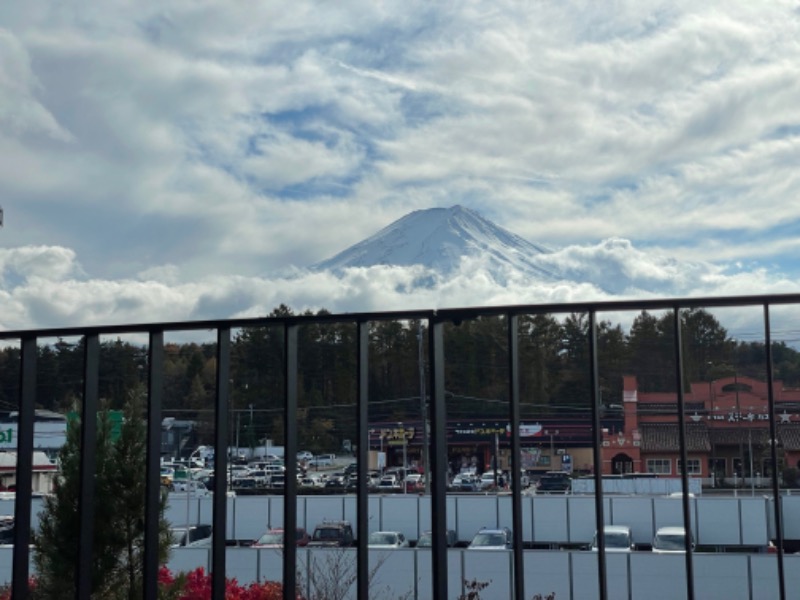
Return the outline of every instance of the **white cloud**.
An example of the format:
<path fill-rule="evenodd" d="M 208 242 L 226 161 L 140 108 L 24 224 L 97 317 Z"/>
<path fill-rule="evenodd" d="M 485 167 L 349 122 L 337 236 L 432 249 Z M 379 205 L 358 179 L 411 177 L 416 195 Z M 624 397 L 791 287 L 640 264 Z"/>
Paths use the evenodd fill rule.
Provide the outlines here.
<path fill-rule="evenodd" d="M 483 268 L 481 259 L 464 260 L 457 272 L 445 278 L 419 267 L 379 267 L 346 269 L 341 275 L 299 270 L 273 277 L 212 276 L 191 283 L 179 283 L 175 266 L 167 265 L 140 274 L 141 281 L 64 278 L 74 267 L 74 255 L 61 249 L 33 249 L 10 258 L 0 253 L 0 264 L 25 266 L 29 276 L 15 284 L 7 283 L 2 291 L 4 306 L 0 327 L 7 330 L 74 325 L 98 325 L 264 316 L 283 303 L 297 312 L 324 308 L 336 312 L 354 312 L 599 301 L 621 298 L 740 295 L 800 292 L 800 284 L 762 269 L 730 274 L 718 266 L 700 261 L 688 262 L 642 252 L 625 239 L 611 239 L 593 246 L 572 246 L 542 257 L 546 267 L 562 274 L 561 281 L 543 281 L 509 271 L 500 278 Z"/>
<path fill-rule="evenodd" d="M 0 136 L 6 135 L 17 136 L 32 134 L 44 135 L 55 140 L 70 141 L 72 137 L 69 132 L 62 128 L 51 113 L 43 106 L 37 97 L 37 93 L 41 91 L 40 85 L 32 69 L 30 57 L 24 46 L 10 31 L 0 28 Z"/>
<path fill-rule="evenodd" d="M 21 280 L 35 278 L 45 279 L 50 281 L 57 282 L 79 274 L 81 270 L 75 259 L 75 253 L 70 249 L 59 247 L 27 247 L 7 249 L 0 248 L 0 278 L 11 276 Z"/>

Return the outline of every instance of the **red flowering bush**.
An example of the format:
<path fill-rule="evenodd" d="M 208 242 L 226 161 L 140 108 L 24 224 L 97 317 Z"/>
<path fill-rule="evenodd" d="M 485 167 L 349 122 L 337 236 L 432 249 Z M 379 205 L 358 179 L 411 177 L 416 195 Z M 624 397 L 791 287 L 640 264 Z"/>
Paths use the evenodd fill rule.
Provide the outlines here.
<path fill-rule="evenodd" d="M 6 584 L 0 587 L 0 600 L 11 600 L 12 596 L 12 591 L 11 584 Z M 29 580 L 29 588 L 32 593 L 35 591 L 36 583 L 35 579 L 32 576 Z"/>
<path fill-rule="evenodd" d="M 158 575 L 159 600 L 207 600 L 211 599 L 212 577 L 201 567 L 187 573 L 180 573 L 175 575 L 165 566 L 161 566 Z M 252 583 L 248 585 L 241 585 L 234 579 L 226 579 L 225 590 L 225 600 L 282 600 L 283 592 L 281 583 L 275 582 Z M 0 586 L 0 600 L 11 600 L 11 585 Z M 35 578 L 30 578 L 29 587 L 34 599 L 36 583 Z M 298 600 L 303 599 L 298 595 Z"/>
<path fill-rule="evenodd" d="M 212 576 L 200 567 L 186 574 L 180 574 L 176 577 L 164 566 L 159 572 L 159 581 L 160 595 L 163 600 L 207 600 L 211 598 Z M 282 600 L 283 596 L 282 584 L 276 582 L 252 583 L 248 585 L 241 585 L 234 579 L 226 579 L 225 590 L 225 600 Z"/>

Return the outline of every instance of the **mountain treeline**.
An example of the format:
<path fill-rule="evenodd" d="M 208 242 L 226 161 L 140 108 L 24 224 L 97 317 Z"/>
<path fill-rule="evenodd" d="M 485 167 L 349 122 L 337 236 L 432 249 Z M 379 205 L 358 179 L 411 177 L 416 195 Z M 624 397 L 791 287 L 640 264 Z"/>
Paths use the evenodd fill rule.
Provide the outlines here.
<path fill-rule="evenodd" d="M 590 405 L 588 314 L 528 315 L 519 317 L 519 377 L 523 418 L 586 414 Z M 312 322 L 299 328 L 298 424 L 309 448 L 326 448 L 334 441 L 355 438 L 357 326 L 349 323 Z M 445 376 L 449 418 L 505 418 L 508 414 L 508 345 L 505 318 L 485 317 L 445 324 Z M 253 445 L 268 437 L 276 444 L 282 443 L 284 380 L 284 331 L 279 325 L 234 330 L 231 361 L 232 423 L 239 443 Z M 422 410 L 421 397 L 428 394 L 429 361 L 425 325 L 415 321 L 383 321 L 371 323 L 369 351 L 370 422 L 398 422 L 419 420 Z M 604 406 L 622 404 L 622 375 L 637 375 L 640 391 L 676 391 L 672 313 L 653 314 L 643 311 L 636 316 L 627 332 L 611 321 L 599 320 L 597 341 L 599 380 Z M 681 312 L 685 384 L 736 375 L 765 379 L 765 344 L 733 340 L 714 315 L 700 308 Z M 163 414 L 205 422 L 210 431 L 215 395 L 216 343 L 166 343 L 165 348 Z M 60 341 L 38 347 L 38 408 L 63 412 L 76 406 L 83 390 L 83 341 Z M 119 339 L 101 342 L 100 371 L 100 395 L 111 409 L 121 409 L 130 397 L 147 386 L 147 348 Z M 18 407 L 19 348 L 7 347 L 0 351 L 0 410 L 13 411 Z M 786 387 L 800 387 L 800 353 L 783 342 L 773 343 L 774 375 Z M 293 316 L 292 310 L 281 304 L 269 317 Z"/>

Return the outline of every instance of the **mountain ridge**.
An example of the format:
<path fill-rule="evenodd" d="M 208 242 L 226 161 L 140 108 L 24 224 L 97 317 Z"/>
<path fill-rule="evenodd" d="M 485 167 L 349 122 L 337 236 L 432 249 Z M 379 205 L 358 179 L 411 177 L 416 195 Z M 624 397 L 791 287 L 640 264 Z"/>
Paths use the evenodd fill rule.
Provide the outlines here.
<path fill-rule="evenodd" d="M 420 265 L 444 275 L 454 272 L 465 258 L 484 261 L 490 273 L 498 281 L 505 280 L 509 269 L 545 280 L 555 280 L 556 275 L 536 263 L 536 257 L 553 252 L 550 248 L 530 242 L 499 226 L 472 210 L 460 205 L 455 205 L 448 208 L 433 208 L 416 210 L 393 222 L 376 233 L 329 258 L 310 266 L 311 270 L 340 272 L 345 269 L 357 267 Z"/>

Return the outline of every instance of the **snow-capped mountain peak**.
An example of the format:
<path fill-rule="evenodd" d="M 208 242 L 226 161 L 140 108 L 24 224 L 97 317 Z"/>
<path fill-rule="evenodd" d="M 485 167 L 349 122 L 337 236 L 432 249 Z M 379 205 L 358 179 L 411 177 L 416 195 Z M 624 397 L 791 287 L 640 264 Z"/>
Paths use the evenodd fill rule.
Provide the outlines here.
<path fill-rule="evenodd" d="M 537 264 L 536 257 L 551 252 L 548 248 L 534 244 L 498 226 L 470 209 L 457 205 L 449 208 L 435 208 L 415 211 L 394 222 L 372 236 L 348 248 L 336 255 L 312 266 L 313 270 L 329 270 L 337 272 L 347 268 L 386 265 L 408 266 L 419 265 L 443 274 L 447 274 L 457 269 L 464 258 L 480 260 L 499 279 L 505 279 L 504 273 L 510 269 L 551 280 L 552 274 Z"/>

